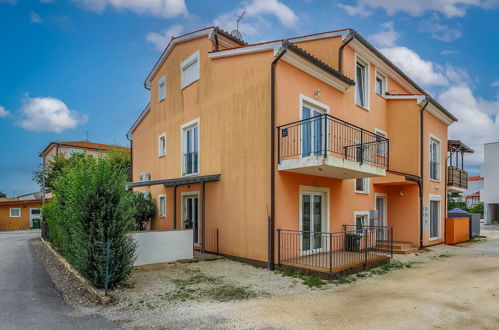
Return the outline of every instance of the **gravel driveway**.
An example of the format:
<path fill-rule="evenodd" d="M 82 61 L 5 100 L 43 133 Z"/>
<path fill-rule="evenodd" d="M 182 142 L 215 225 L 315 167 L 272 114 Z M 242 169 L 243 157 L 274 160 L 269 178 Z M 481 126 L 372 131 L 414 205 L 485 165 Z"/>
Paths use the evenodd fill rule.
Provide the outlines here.
<path fill-rule="evenodd" d="M 395 257 L 405 263 L 411 263 L 412 267 L 395 270 L 382 275 L 362 274 L 342 283 L 328 283 L 317 288 L 304 285 L 302 279 L 285 276 L 278 273 L 225 259 L 192 263 L 166 264 L 142 267 L 136 270 L 126 288 L 117 289 L 114 293 L 120 301 L 108 308 L 93 305 L 77 306 L 79 311 L 86 314 L 99 314 L 116 321 L 124 328 L 159 328 L 175 329 L 186 328 L 241 329 L 253 328 L 326 329 L 334 328 L 349 329 L 426 329 L 441 328 L 446 329 L 497 328 L 499 321 L 499 230 L 482 232 L 489 238 L 453 246 L 439 245 L 412 255 Z"/>

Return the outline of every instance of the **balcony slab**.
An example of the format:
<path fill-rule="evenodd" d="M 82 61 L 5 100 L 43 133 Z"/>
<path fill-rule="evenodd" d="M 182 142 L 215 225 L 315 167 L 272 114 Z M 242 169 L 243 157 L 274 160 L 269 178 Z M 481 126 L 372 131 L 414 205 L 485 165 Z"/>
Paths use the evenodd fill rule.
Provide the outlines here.
<path fill-rule="evenodd" d="M 320 176 L 332 178 L 343 179 L 365 178 L 372 177 L 381 177 L 386 176 L 386 169 L 365 163 L 361 165 L 359 162 L 354 161 L 329 155 L 325 157 L 322 154 L 317 156 L 301 157 L 281 160 L 277 170 L 302 174 Z"/>

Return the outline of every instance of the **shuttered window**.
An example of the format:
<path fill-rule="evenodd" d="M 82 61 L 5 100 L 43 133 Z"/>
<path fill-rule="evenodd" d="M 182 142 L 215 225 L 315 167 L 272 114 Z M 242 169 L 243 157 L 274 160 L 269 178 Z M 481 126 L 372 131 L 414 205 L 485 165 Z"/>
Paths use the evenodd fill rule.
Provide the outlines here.
<path fill-rule="evenodd" d="M 199 51 L 192 55 L 181 64 L 181 87 L 184 88 L 191 84 L 199 79 Z"/>

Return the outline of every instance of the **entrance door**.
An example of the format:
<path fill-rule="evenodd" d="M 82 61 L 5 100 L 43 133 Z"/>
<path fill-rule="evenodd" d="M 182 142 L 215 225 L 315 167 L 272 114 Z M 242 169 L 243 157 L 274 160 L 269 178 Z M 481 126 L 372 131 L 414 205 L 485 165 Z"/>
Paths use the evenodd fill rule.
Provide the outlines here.
<path fill-rule="evenodd" d="M 39 228 L 40 223 L 40 219 L 41 211 L 39 208 L 31 208 L 30 211 L 30 228 L 34 228 L 34 224 L 33 221 L 35 220 L 39 220 L 34 222 L 37 222 L 36 228 Z"/>
<path fill-rule="evenodd" d="M 322 234 L 325 227 L 323 201 L 323 193 L 303 193 L 302 196 L 302 241 L 301 243 L 303 252 L 308 253 L 323 249 Z"/>
<path fill-rule="evenodd" d="M 319 155 L 325 146 L 322 146 L 323 142 L 323 138 L 322 138 L 324 126 L 322 122 L 323 120 L 321 116 L 324 112 L 313 108 L 309 106 L 302 106 L 302 120 L 308 120 L 303 123 L 302 130 L 302 156 Z"/>
<path fill-rule="evenodd" d="M 385 196 L 376 196 L 376 209 L 378 212 L 378 219 L 377 223 L 374 223 L 370 225 L 379 226 L 387 226 L 386 202 L 387 201 Z M 384 240 L 388 238 L 384 236 L 388 234 L 385 230 L 377 230 L 377 240 Z"/>
<path fill-rule="evenodd" d="M 193 229 L 193 241 L 195 245 L 199 245 L 200 242 L 199 237 L 199 212 L 198 201 L 199 199 L 197 195 L 189 195 L 184 197 L 183 201 L 184 209 L 184 229 Z"/>
<path fill-rule="evenodd" d="M 438 239 L 440 235 L 440 201 L 435 200 L 431 200 L 430 203 L 430 239 Z"/>

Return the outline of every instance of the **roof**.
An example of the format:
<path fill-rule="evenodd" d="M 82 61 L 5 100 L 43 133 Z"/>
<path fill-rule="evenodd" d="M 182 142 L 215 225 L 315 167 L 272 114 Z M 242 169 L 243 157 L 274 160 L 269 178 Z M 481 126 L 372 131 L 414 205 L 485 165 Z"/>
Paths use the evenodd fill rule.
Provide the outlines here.
<path fill-rule="evenodd" d="M 40 198 L 32 199 L 22 200 L 15 198 L 0 198 L 0 206 L 3 205 L 22 204 L 26 204 L 31 203 L 38 202 L 42 203 L 40 202 L 44 201 Z"/>
<path fill-rule="evenodd" d="M 472 199 L 474 197 L 480 197 L 480 192 L 475 192 L 477 193 L 474 193 L 470 195 L 466 196 L 466 199 Z"/>
<path fill-rule="evenodd" d="M 450 151 L 459 152 L 472 153 L 475 151 L 474 150 L 466 145 L 460 140 L 448 140 L 448 150 Z"/>
<path fill-rule="evenodd" d="M 102 151 L 113 149 L 122 150 L 129 150 L 129 148 L 115 145 L 111 145 L 86 141 L 61 141 L 57 142 L 55 141 L 49 143 L 47 147 L 41 152 L 41 156 L 45 154 L 54 146 L 62 146 L 67 147 L 84 149 Z"/>
<path fill-rule="evenodd" d="M 350 85 L 355 85 L 355 82 L 341 73 L 320 60 L 311 54 L 294 44 L 288 41 L 283 41 L 283 48 L 287 49 L 301 56 L 306 59 L 310 62 L 331 74 L 337 78 Z"/>
<path fill-rule="evenodd" d="M 471 180 L 471 182 L 478 181 L 483 181 L 484 179 L 483 177 L 479 176 L 470 176 L 472 177 L 468 177 L 468 181 L 470 182 Z"/>

